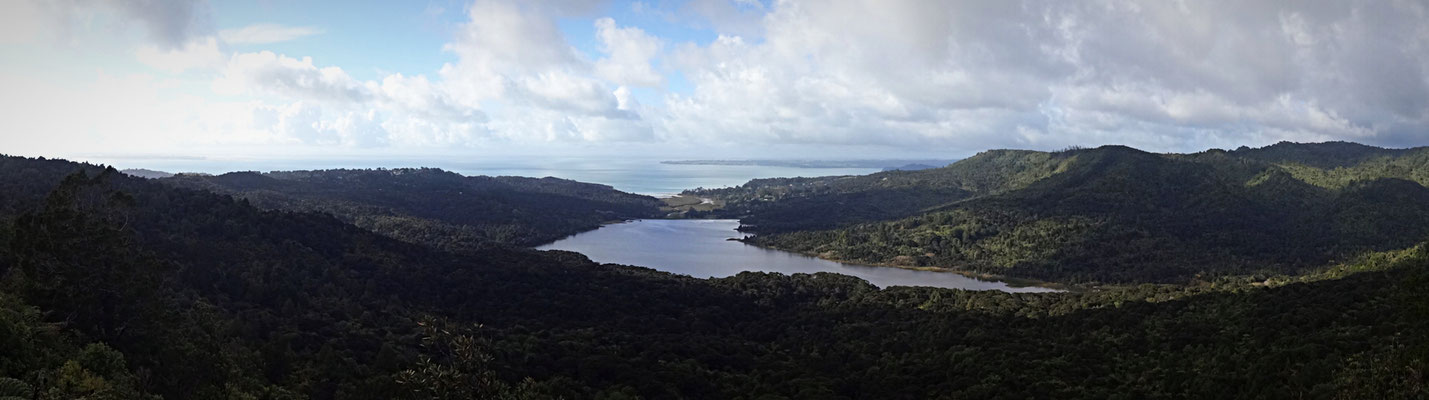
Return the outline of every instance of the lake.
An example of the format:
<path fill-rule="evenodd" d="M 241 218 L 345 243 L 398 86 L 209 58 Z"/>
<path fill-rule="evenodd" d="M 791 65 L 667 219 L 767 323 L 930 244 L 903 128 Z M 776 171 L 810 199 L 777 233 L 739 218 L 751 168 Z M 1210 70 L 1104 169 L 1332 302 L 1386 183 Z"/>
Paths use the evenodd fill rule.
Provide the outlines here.
<path fill-rule="evenodd" d="M 736 229 L 739 225 L 738 220 L 638 220 L 604 226 L 599 229 L 578 234 L 537 248 L 541 250 L 564 250 L 580 252 L 597 262 L 640 266 L 701 278 L 733 276 L 743 271 L 779 272 L 784 274 L 830 272 L 860 277 L 879 287 L 898 286 L 929 286 L 973 290 L 998 290 L 1012 292 L 1048 292 L 1057 290 L 1039 287 L 1014 287 L 1002 282 L 980 280 L 953 273 L 846 264 L 788 252 L 766 249 L 726 239 L 744 237 Z"/>

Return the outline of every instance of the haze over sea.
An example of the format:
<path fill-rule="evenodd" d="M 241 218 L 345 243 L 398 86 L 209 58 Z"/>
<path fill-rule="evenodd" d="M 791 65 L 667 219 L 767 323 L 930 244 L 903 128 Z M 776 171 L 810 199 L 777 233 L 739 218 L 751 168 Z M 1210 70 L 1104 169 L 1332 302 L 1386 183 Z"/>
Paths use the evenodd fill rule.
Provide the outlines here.
<path fill-rule="evenodd" d="M 553 177 L 609 185 L 618 190 L 660 197 L 674 195 L 686 189 L 737 186 L 756 178 L 845 175 L 860 175 L 877 172 L 880 168 L 810 168 L 752 165 L 692 165 L 662 164 L 663 158 L 631 157 L 573 157 L 439 158 L 279 158 L 144 157 L 112 157 L 96 156 L 72 158 L 76 160 L 115 166 L 120 169 L 139 168 L 175 173 L 192 172 L 215 174 L 238 171 L 272 171 L 351 168 L 389 168 L 432 167 L 467 175 Z"/>

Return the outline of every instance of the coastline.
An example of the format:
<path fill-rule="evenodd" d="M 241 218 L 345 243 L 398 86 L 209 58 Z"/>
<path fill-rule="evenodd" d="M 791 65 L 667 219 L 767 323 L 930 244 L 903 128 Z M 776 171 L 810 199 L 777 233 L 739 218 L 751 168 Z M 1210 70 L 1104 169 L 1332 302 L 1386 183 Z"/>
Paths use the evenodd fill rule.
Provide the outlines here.
<path fill-rule="evenodd" d="M 643 219 L 651 219 L 649 218 L 635 218 L 633 219 L 629 219 L 611 220 L 600 222 L 597 226 L 575 232 L 547 241 L 535 245 L 525 246 L 526 248 L 535 249 L 552 244 L 571 237 L 596 230 L 609 225 L 626 223 Z"/>
<path fill-rule="evenodd" d="M 828 257 L 817 254 L 758 244 L 748 239 L 736 239 L 744 244 L 764 249 L 786 252 L 846 264 L 876 267 L 898 268 L 903 269 L 956 274 L 979 280 L 1000 282 L 1005 283 L 1010 287 L 1018 288 L 1027 287 L 1038 287 L 1057 290 L 1061 292 L 1083 292 L 1090 288 L 1056 282 L 1051 282 L 982 272 L 961 270 L 952 268 L 935 266 L 910 266 L 885 263 L 874 263 L 846 260 Z"/>
<path fill-rule="evenodd" d="M 1055 290 L 1056 293 L 1088 291 L 1090 288 L 1060 283 L 988 273 L 955 269 L 946 267 L 930 266 L 914 266 L 898 265 L 887 263 L 869 263 L 832 258 L 810 253 L 757 244 L 750 240 L 751 236 L 743 238 L 730 238 L 726 240 L 742 242 L 741 243 L 763 249 L 790 253 L 845 264 L 873 267 L 894 268 L 912 270 L 955 274 L 978 280 L 1004 283 L 1013 288 L 1037 287 Z M 731 220 L 738 221 L 738 219 L 718 218 L 663 218 L 637 218 L 602 222 L 598 227 L 571 234 L 555 240 L 529 247 L 535 249 L 555 243 L 570 237 L 595 230 L 610 225 L 628 223 L 643 220 Z"/>

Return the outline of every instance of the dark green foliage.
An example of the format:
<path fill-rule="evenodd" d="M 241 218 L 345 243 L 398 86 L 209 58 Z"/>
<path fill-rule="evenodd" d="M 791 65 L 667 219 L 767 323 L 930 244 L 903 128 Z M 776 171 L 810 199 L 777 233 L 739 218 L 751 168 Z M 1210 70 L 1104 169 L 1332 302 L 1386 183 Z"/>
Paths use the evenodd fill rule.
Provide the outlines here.
<path fill-rule="evenodd" d="M 834 228 L 856 223 L 904 217 L 920 213 L 931 207 L 944 205 L 979 195 L 994 194 L 1021 187 L 1058 171 L 1068 159 L 1062 155 L 1016 150 L 992 150 L 944 167 L 914 171 L 888 171 L 862 176 L 842 176 L 811 178 L 783 178 L 757 179 L 739 187 L 722 189 L 699 189 L 684 192 L 690 195 L 719 198 L 726 203 L 726 207 L 704 216 L 738 218 L 751 229 L 763 233 Z"/>
<path fill-rule="evenodd" d="M 54 187 L 65 177 L 78 171 L 83 171 L 91 175 L 97 174 L 105 168 L 100 166 L 70 162 L 65 160 L 37 158 L 29 158 L 0 155 L 0 215 L 13 216 L 26 211 L 32 210 L 41 205 Z"/>
<path fill-rule="evenodd" d="M 1374 160 L 1397 157 L 1423 149 L 1388 149 L 1347 142 L 1299 143 L 1281 142 L 1274 145 L 1258 148 L 1243 147 L 1230 152 L 1235 156 L 1265 161 L 1277 164 L 1300 164 L 1322 169 L 1332 169 L 1342 167 L 1350 167 Z"/>
<path fill-rule="evenodd" d="M 1363 181 L 1377 179 L 1397 179 L 1415 182 L 1421 185 L 1429 185 L 1429 148 L 1418 148 L 1414 149 L 1399 150 L 1398 155 L 1372 158 L 1357 164 L 1332 168 L 1318 168 L 1297 162 L 1288 162 L 1277 165 L 1289 172 L 1299 179 L 1311 184 L 1332 189 L 1338 189 Z"/>
<path fill-rule="evenodd" d="M 125 193 L 104 188 L 102 182 L 117 173 L 110 169 L 91 179 L 82 172 L 66 177 L 49 197 L 41 212 L 20 217 L 14 223 L 16 234 L 10 245 L 16 260 L 6 282 L 27 302 L 53 312 L 68 325 L 95 333 L 96 340 L 119 341 L 152 337 L 152 325 L 161 322 L 163 313 L 158 291 L 166 273 L 165 264 L 143 253 L 135 244 L 126 228 L 133 216 L 134 199 Z"/>
<path fill-rule="evenodd" d="M 264 173 L 238 172 L 215 176 L 183 175 L 160 180 L 177 186 L 210 190 L 243 198 L 262 208 L 329 213 L 347 222 L 405 241 L 432 245 L 451 250 L 474 250 L 486 242 L 527 246 L 545 243 L 613 221 L 659 216 L 659 201 L 650 197 L 619 192 L 608 186 L 553 178 L 491 177 L 482 176 L 468 177 L 436 169 L 415 169 L 289 171 Z"/>
<path fill-rule="evenodd" d="M 632 267 L 597 265 L 577 254 L 491 247 L 456 254 L 378 235 L 327 215 L 259 209 L 236 199 L 94 170 L 55 180 L 33 207 L 0 223 L 12 243 L 0 247 L 0 377 L 18 378 L 43 398 L 161 395 L 165 398 L 385 399 L 434 394 L 399 382 L 434 382 L 421 377 L 462 376 L 447 395 L 538 395 L 571 398 L 1330 398 L 1423 398 L 1425 306 L 1429 267 L 1423 247 L 1374 255 L 1308 275 L 1222 278 L 1192 286 L 1152 285 L 1074 293 L 1022 294 L 900 287 L 880 289 L 847 275 L 746 273 L 725 279 L 701 280 Z M 1394 202 L 1401 191 L 1392 186 L 1369 188 L 1366 196 Z M 478 333 L 463 328 L 484 323 Z"/>
<path fill-rule="evenodd" d="M 0 292 L 0 400 L 54 399 L 142 399 L 151 397 L 145 394 L 134 370 L 127 365 L 123 355 L 100 342 L 83 345 L 63 324 L 43 321 L 44 317 L 36 308 L 19 304 L 7 294 Z"/>
<path fill-rule="evenodd" d="M 21 380 L 10 378 L 0 377 L 0 400 L 26 400 L 32 398 L 34 394 L 32 387 Z"/>
<path fill-rule="evenodd" d="M 426 317 L 419 324 L 422 329 L 422 354 L 413 368 L 398 372 L 394 380 L 407 391 L 408 397 L 418 399 L 525 399 L 551 398 L 537 393 L 533 381 L 528 379 L 522 385 L 514 387 L 500 380 L 491 366 L 493 357 L 490 353 L 491 342 L 475 331 L 481 327 L 460 327 L 436 318 Z"/>
<path fill-rule="evenodd" d="M 348 398 L 389 398 L 399 392 L 389 376 L 415 357 L 414 315 L 430 310 L 438 315 L 547 329 L 608 324 L 615 327 L 668 326 L 683 312 L 679 302 L 647 304 L 646 295 L 702 299 L 700 308 L 715 310 L 723 299 L 699 281 L 641 269 L 597 266 L 574 253 L 547 253 L 498 247 L 479 249 L 460 256 L 381 237 L 324 215 L 260 210 L 227 197 L 175 188 L 107 172 L 94 178 L 74 174 L 55 189 L 45 209 L 18 217 L 12 242 L 0 259 L 19 261 L 0 267 L 7 283 L 5 291 L 45 310 L 49 321 L 75 323 L 65 327 L 85 338 L 103 338 L 130 357 L 132 366 L 149 372 L 148 390 L 172 398 L 215 398 L 243 394 L 283 397 Z M 582 306 L 594 303 L 613 309 L 647 310 L 615 319 Z M 128 274 L 151 266 L 163 272 L 164 279 L 151 283 L 148 273 Z M 157 292 L 143 295 L 134 290 L 149 290 L 158 284 Z"/>
<path fill-rule="evenodd" d="M 1402 158 L 1371 158 L 1363 164 L 1334 170 L 1346 183 L 1331 185 L 1302 179 L 1304 164 L 1279 165 L 1220 151 L 1186 155 L 1151 154 L 1124 147 L 1112 146 L 1055 153 L 1026 153 L 1060 161 L 1046 175 L 1013 174 L 1008 179 L 1029 182 L 993 190 L 953 203 L 921 210 L 911 216 L 845 226 L 840 229 L 787 232 L 754 223 L 755 244 L 864 263 L 943 267 L 1028 278 L 1076 283 L 1185 282 L 1227 274 L 1274 274 L 1295 273 L 1368 251 L 1401 249 L 1429 237 L 1429 189 L 1410 179 L 1429 175 L 1429 162 L 1412 161 L 1429 153 L 1422 151 L 1384 151 Z M 756 212 L 745 221 L 784 217 L 784 211 L 772 206 Z M 801 217 L 837 226 L 842 219 L 815 212 Z M 1370 163 L 1406 164 L 1391 175 Z M 981 165 L 975 167 L 995 176 L 1012 169 Z M 849 197 L 831 195 L 818 198 L 852 201 Z M 885 195 L 900 196 L 895 190 L 880 190 Z M 801 222 L 798 226 L 819 226 L 819 222 Z M 944 169 L 982 159 L 975 157 Z"/>
<path fill-rule="evenodd" d="M 84 347 L 74 359 L 67 361 L 47 380 L 51 386 L 40 395 L 40 399 L 75 399 L 120 400 L 155 398 L 155 396 L 145 395 L 138 387 L 138 378 L 129 371 L 123 355 L 103 344 L 93 343 Z"/>

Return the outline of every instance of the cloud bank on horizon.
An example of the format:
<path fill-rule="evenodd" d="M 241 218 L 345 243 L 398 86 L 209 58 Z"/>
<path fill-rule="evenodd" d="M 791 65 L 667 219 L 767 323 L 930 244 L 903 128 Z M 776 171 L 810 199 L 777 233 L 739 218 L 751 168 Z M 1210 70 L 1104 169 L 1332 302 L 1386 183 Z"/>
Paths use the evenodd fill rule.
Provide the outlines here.
<path fill-rule="evenodd" d="M 1429 2 L 1404 0 L 1298 1 L 887 1 L 707 0 L 630 2 L 481 0 L 397 10 L 366 10 L 384 20 L 345 21 L 347 2 L 285 7 L 261 2 L 250 6 L 177 0 L 0 0 L 1 107 L 0 144 L 7 152 L 124 151 L 242 148 L 342 151 L 349 149 L 429 150 L 623 146 L 805 146 L 906 149 L 910 152 L 964 153 L 989 148 L 1051 148 L 1118 143 L 1164 152 L 1294 141 L 1348 140 L 1388 146 L 1429 145 L 1429 23 Z"/>

